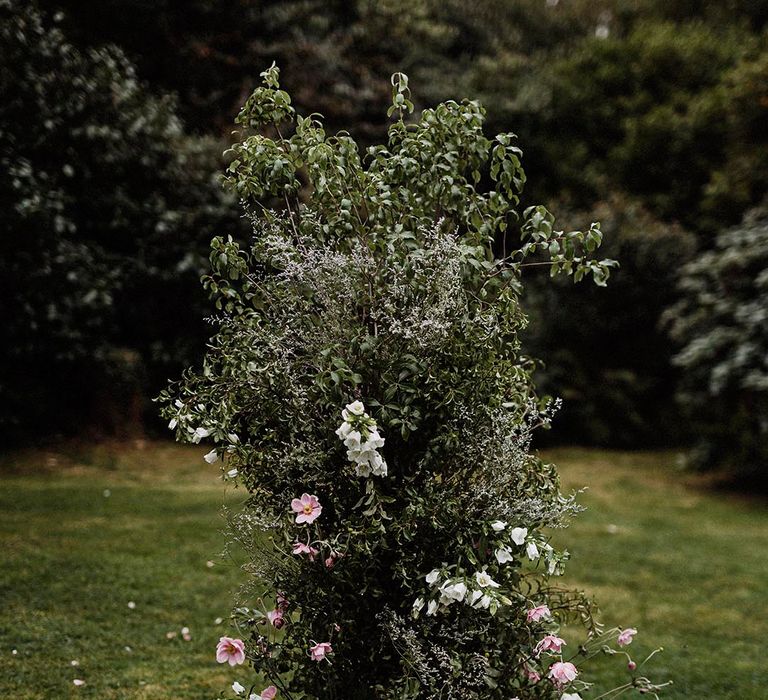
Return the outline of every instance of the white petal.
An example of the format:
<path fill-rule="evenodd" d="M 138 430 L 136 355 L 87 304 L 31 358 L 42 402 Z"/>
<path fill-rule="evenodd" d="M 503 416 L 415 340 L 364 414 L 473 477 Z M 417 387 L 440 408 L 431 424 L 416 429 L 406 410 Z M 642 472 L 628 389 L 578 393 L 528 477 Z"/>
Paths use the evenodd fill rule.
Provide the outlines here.
<path fill-rule="evenodd" d="M 518 545 L 523 545 L 528 533 L 527 528 L 522 528 L 518 527 L 512 529 L 510 535 L 513 542 Z"/>
<path fill-rule="evenodd" d="M 211 464 L 215 463 L 218 459 L 218 454 L 215 448 L 208 453 L 204 456 L 204 460 L 208 463 Z"/>

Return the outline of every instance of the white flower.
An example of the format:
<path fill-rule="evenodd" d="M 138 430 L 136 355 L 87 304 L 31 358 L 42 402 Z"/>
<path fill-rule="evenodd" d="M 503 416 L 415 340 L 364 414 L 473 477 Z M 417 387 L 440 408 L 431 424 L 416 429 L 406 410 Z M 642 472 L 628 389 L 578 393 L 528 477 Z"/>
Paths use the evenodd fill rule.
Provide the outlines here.
<path fill-rule="evenodd" d="M 518 545 L 523 545 L 528 533 L 527 528 L 516 527 L 511 530 L 510 535 L 513 542 Z"/>
<path fill-rule="evenodd" d="M 440 570 L 434 568 L 430 573 L 426 575 L 425 579 L 428 584 L 433 585 L 439 580 L 440 576 Z"/>
<path fill-rule="evenodd" d="M 229 470 L 226 474 L 228 478 L 234 479 L 238 474 L 238 470 L 234 468 Z"/>
<path fill-rule="evenodd" d="M 468 590 L 465 583 L 461 582 L 453 584 L 446 582 L 441 588 L 442 597 L 446 599 L 444 602 L 450 602 L 455 601 L 462 602 Z"/>
<path fill-rule="evenodd" d="M 491 600 L 490 596 L 486 595 L 483 595 L 478 605 L 478 607 L 485 609 L 486 609 L 490 606 Z"/>
<path fill-rule="evenodd" d="M 369 432 L 367 441 L 362 445 L 363 449 L 376 449 L 380 448 L 384 446 L 385 442 L 384 438 L 379 434 L 377 429 L 373 428 Z"/>
<path fill-rule="evenodd" d="M 472 592 L 470 599 L 470 605 L 474 605 L 477 601 L 477 600 L 483 596 L 483 592 L 479 590 L 476 590 Z"/>
<path fill-rule="evenodd" d="M 507 525 L 507 523 L 503 521 L 497 520 L 490 524 L 492 528 L 495 532 L 499 532 L 504 530 Z"/>
<path fill-rule="evenodd" d="M 535 560 L 539 558 L 539 552 L 537 547 L 534 542 L 529 542 L 526 547 L 526 551 L 528 556 L 530 560 Z"/>
<path fill-rule="evenodd" d="M 204 456 L 204 460 L 209 464 L 215 463 L 218 459 L 218 454 L 215 448 L 208 453 Z"/>
<path fill-rule="evenodd" d="M 421 611 L 426 603 L 422 597 L 418 597 L 414 602 L 412 608 L 417 612 Z"/>
<path fill-rule="evenodd" d="M 341 440 L 345 440 L 346 438 L 353 429 L 349 422 L 344 421 L 341 425 L 335 432 L 335 433 Z"/>
<path fill-rule="evenodd" d="M 503 564 L 513 560 L 513 556 L 510 549 L 507 547 L 501 547 L 495 551 L 495 556 L 499 564 Z"/>
<path fill-rule="evenodd" d="M 561 696 L 561 700 L 582 700 L 581 696 L 577 693 L 565 693 Z"/>
<path fill-rule="evenodd" d="M 75 679 L 72 681 L 75 686 L 80 687 L 85 685 L 86 683 L 84 680 L 80 679 Z"/>
<path fill-rule="evenodd" d="M 172 430 L 176 427 L 178 423 L 177 418 L 174 418 L 169 421 L 168 428 Z"/>
<path fill-rule="evenodd" d="M 364 447 L 361 448 L 360 442 L 361 444 L 362 437 L 360 432 L 356 430 L 351 430 L 344 439 L 344 443 L 347 448 L 351 450 L 367 449 Z"/>
<path fill-rule="evenodd" d="M 228 433 L 227 436 L 228 440 L 233 444 L 238 444 L 239 442 L 239 438 L 237 434 L 235 433 Z"/>
<path fill-rule="evenodd" d="M 484 588 L 489 586 L 493 588 L 499 588 L 499 584 L 494 581 L 486 571 L 478 571 L 475 575 L 476 582 L 480 587 Z"/>
<path fill-rule="evenodd" d="M 235 693 L 235 694 L 239 695 L 246 690 L 245 689 L 239 682 L 235 681 L 232 685 L 232 688 Z"/>
<path fill-rule="evenodd" d="M 364 414 L 365 410 L 364 404 L 361 401 L 357 400 L 346 406 L 346 410 L 353 415 L 360 416 Z"/>
<path fill-rule="evenodd" d="M 551 575 L 555 575 L 555 573 L 557 569 L 557 561 L 553 559 L 549 561 L 548 568 L 548 573 Z"/>
<path fill-rule="evenodd" d="M 199 443 L 201 439 L 208 437 L 210 435 L 210 431 L 207 429 L 202 427 L 198 427 L 193 434 L 192 441 L 195 443 Z"/>
<path fill-rule="evenodd" d="M 438 602 L 434 600 L 430 600 L 428 604 L 427 615 L 430 616 L 434 615 L 437 610 L 438 606 Z"/>

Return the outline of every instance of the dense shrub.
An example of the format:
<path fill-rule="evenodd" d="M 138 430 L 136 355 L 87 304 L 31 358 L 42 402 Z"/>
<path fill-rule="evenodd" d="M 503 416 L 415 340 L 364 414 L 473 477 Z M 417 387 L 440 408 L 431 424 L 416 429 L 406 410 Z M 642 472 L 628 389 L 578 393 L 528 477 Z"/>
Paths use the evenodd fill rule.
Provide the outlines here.
<path fill-rule="evenodd" d="M 703 252 L 683 269 L 679 284 L 680 300 L 668 310 L 665 318 L 671 336 L 681 347 L 674 360 L 684 373 L 679 400 L 696 429 L 698 443 L 693 459 L 701 467 L 726 467 L 739 476 L 765 488 L 768 484 L 768 215 L 762 210 L 751 213 L 741 225 L 719 234 L 714 249 Z"/>
<path fill-rule="evenodd" d="M 186 139 L 170 98 L 152 96 L 137 79 L 133 68 L 119 49 L 109 46 L 81 51 L 69 44 L 54 19 L 40 12 L 33 3 L 5 0 L 0 3 L 0 165 L 0 235 L 4 245 L 0 263 L 0 301 L 6 332 L 11 340 L 0 350 L 0 424 L 19 438 L 26 429 L 38 434 L 75 427 L 94 418 L 106 429 L 120 430 L 127 421 L 139 421 L 145 381 L 156 382 L 196 355 L 205 336 L 200 317 L 202 295 L 197 290 L 207 241 L 220 221 L 236 231 L 236 211 L 218 192 L 216 177 L 220 148 L 210 141 Z M 134 403 L 130 418 L 119 404 Z"/>
<path fill-rule="evenodd" d="M 212 441 L 207 461 L 223 460 L 225 477 L 245 486 L 250 495 L 242 511 L 232 517 L 232 535 L 245 549 L 253 585 L 233 616 L 242 640 L 223 637 L 217 651 L 220 662 L 248 662 L 274 685 L 262 695 L 351 700 L 377 698 L 564 698 L 587 685 L 579 675 L 584 661 L 630 639 L 634 630 L 600 633 L 587 600 L 555 583 L 569 555 L 550 546 L 547 527 L 562 527 L 578 508 L 572 497 L 560 494 L 556 469 L 531 451 L 532 432 L 550 421 L 550 409 L 538 407 L 531 381 L 531 362 L 520 353 L 519 332 L 527 323 L 519 302 L 523 268 L 606 282 L 612 262 L 592 259 L 603 236 L 595 223 L 584 232 L 555 230 L 552 214 L 538 206 L 518 215 L 518 200 L 525 178 L 513 134 L 501 134 L 491 141 L 482 134 L 484 112 L 475 101 L 445 102 L 407 122 L 412 106 L 405 76 L 395 74 L 388 144 L 369 148 L 364 158 L 348 134 L 328 135 L 318 116 L 297 116 L 273 66 L 240 113 L 241 138 L 233 147 L 227 179 L 253 217 L 255 239 L 247 249 L 221 237 L 214 240 L 206 285 L 221 315 L 204 364 L 162 395 L 163 413 L 181 441 Z M 569 632 L 568 655 L 557 632 L 566 621 L 584 623 L 588 637 Z M 258 201 L 266 195 L 283 197 L 284 207 L 265 210 Z M 647 679 L 634 675 L 625 688 L 650 689 Z"/>

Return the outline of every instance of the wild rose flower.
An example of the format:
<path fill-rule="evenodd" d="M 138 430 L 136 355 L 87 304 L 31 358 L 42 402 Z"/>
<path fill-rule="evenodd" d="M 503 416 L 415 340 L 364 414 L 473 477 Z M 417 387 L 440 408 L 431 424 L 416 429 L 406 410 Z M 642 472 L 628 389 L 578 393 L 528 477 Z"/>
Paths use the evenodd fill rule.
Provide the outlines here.
<path fill-rule="evenodd" d="M 536 645 L 535 652 L 536 656 L 537 656 L 544 652 L 561 653 L 561 647 L 567 644 L 563 639 L 553 635 L 547 635 Z"/>
<path fill-rule="evenodd" d="M 547 605 L 541 605 L 533 608 L 527 611 L 526 617 L 528 622 L 538 622 L 542 619 L 551 617 L 551 612 Z"/>
<path fill-rule="evenodd" d="M 239 639 L 235 639 L 228 637 L 221 637 L 216 649 L 216 659 L 218 663 L 227 663 L 231 666 L 242 664 L 245 660 L 244 642 Z"/>
<path fill-rule="evenodd" d="M 518 527 L 511 529 L 510 534 L 511 539 L 516 545 L 520 546 L 524 544 L 528 533 L 527 528 Z"/>
<path fill-rule="evenodd" d="M 633 641 L 633 637 L 637 634 L 637 629 L 633 628 L 628 628 L 621 631 L 618 637 L 617 642 L 618 645 L 623 647 L 629 645 Z"/>
<path fill-rule="evenodd" d="M 263 690 L 260 695 L 252 694 L 248 700 L 273 700 L 277 693 L 277 688 L 271 685 Z"/>
<path fill-rule="evenodd" d="M 315 557 L 319 552 L 317 549 L 301 542 L 295 542 L 293 545 L 293 549 L 292 553 L 295 555 L 301 555 L 305 554 L 309 555 L 310 560 L 314 561 Z"/>
<path fill-rule="evenodd" d="M 563 686 L 575 680 L 578 676 L 578 672 L 576 668 L 572 663 L 559 661 L 552 664 L 549 670 L 548 676 L 556 685 Z"/>
<path fill-rule="evenodd" d="M 281 629 L 285 623 L 283 612 L 279 609 L 275 609 L 267 613 L 267 617 L 270 624 L 277 629 Z"/>
<path fill-rule="evenodd" d="M 326 656 L 333 653 L 331 644 L 326 642 L 327 643 L 315 643 L 309 650 L 311 658 L 314 661 L 319 662 L 323 660 L 328 660 Z"/>
<path fill-rule="evenodd" d="M 310 524 L 319 517 L 322 511 L 322 507 L 316 496 L 305 493 L 298 499 L 292 499 L 291 506 L 293 512 L 297 513 L 295 522 L 299 524 L 305 523 Z"/>

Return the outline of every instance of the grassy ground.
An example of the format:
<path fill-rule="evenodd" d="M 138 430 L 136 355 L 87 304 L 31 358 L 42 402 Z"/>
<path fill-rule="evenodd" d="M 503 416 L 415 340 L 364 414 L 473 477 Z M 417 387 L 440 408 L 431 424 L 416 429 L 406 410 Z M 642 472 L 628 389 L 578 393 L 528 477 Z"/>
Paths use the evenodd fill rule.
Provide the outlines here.
<path fill-rule="evenodd" d="M 768 633 L 768 505 L 765 500 L 708 492 L 675 472 L 675 454 L 621 454 L 579 450 L 559 450 L 547 456 L 561 465 L 564 485 L 573 488 L 590 486 L 580 499 L 588 508 L 569 529 L 557 535 L 573 554 L 566 581 L 589 592 L 599 601 L 606 624 L 637 627 L 641 632 L 630 650 L 650 652 L 656 645 L 665 647 L 647 666 L 648 675 L 660 680 L 673 679 L 675 684 L 664 692 L 664 698 L 728 699 L 740 700 L 768 698 L 768 677 L 763 646 Z M 603 687 L 611 687 L 625 680 L 624 663 L 617 657 L 599 665 L 596 677 Z"/>
<path fill-rule="evenodd" d="M 243 492 L 226 492 L 215 470 L 201 460 L 203 450 L 152 444 L 127 449 L 107 447 L 62 453 L 29 452 L 0 463 L 0 698 L 210 699 L 241 674 L 216 665 L 211 652 L 227 624 L 216 625 L 216 617 L 226 617 L 240 578 L 236 564 L 216 557 L 222 546 L 221 503 L 238 501 Z M 649 651 L 658 643 L 666 649 L 650 666 L 650 676 L 676 681 L 665 698 L 768 698 L 768 678 L 761 641 L 768 636 L 765 616 L 768 593 L 768 512 L 765 501 L 706 492 L 674 472 L 674 454 L 625 454 L 563 449 L 548 455 L 560 464 L 566 488 L 590 487 L 580 500 L 590 509 L 558 537 L 573 553 L 567 581 L 587 590 L 600 601 L 605 621 L 641 629 L 633 649 Z M 593 668 L 602 685 L 622 681 L 623 663 L 617 657 Z M 180 629 L 189 626 L 192 640 L 181 640 Z M 87 681 L 82 688 L 73 687 L 75 677 Z"/>

